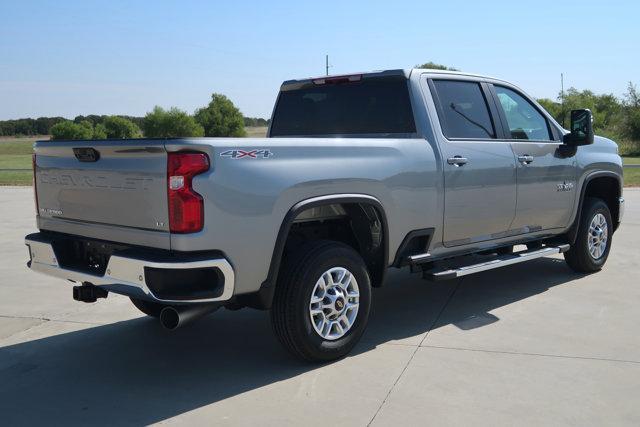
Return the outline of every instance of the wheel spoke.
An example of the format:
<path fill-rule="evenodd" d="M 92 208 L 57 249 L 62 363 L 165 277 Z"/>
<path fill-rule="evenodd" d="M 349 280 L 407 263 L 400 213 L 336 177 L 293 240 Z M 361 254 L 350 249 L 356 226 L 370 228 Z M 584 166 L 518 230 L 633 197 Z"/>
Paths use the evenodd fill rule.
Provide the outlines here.
<path fill-rule="evenodd" d="M 310 309 L 310 313 L 313 317 L 314 316 L 321 314 L 324 316 L 324 312 L 322 307 L 311 307 Z"/>
<path fill-rule="evenodd" d="M 323 276 L 323 278 L 326 284 L 326 287 L 329 288 L 333 286 L 334 286 L 334 282 L 332 274 L 328 270 Z"/>
<path fill-rule="evenodd" d="M 346 270 L 345 270 L 341 277 L 340 278 L 339 283 L 340 287 L 346 291 L 347 291 L 351 281 L 352 276 L 351 273 Z"/>
<path fill-rule="evenodd" d="M 359 305 L 358 303 L 348 302 L 346 305 L 345 311 L 349 311 L 355 309 L 356 309 L 360 306 Z"/>
<path fill-rule="evenodd" d="M 588 250 L 593 259 L 600 259 L 604 254 L 607 248 L 608 240 L 608 226 L 606 218 L 602 213 L 597 213 L 592 219 L 589 225 L 588 236 L 587 238 Z"/>
<path fill-rule="evenodd" d="M 344 314 L 338 319 L 345 329 L 349 329 L 352 325 L 352 322 L 346 314 Z"/>
<path fill-rule="evenodd" d="M 350 271 L 343 267 L 333 267 L 322 274 L 316 283 L 309 299 L 309 315 L 315 330 L 323 339 L 334 340 L 341 338 L 350 330 L 358 314 L 360 293 L 356 279 Z M 341 298 L 345 304 L 343 309 L 336 307 L 336 302 Z"/>

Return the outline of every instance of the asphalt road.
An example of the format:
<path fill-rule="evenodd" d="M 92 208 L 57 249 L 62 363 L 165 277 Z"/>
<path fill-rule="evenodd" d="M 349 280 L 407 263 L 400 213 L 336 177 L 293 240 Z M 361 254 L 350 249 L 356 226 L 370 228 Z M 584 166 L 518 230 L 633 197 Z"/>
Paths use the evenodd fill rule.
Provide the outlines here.
<path fill-rule="evenodd" d="M 247 309 L 235 312 L 220 310 L 204 320 L 173 333 L 165 332 L 154 320 L 142 317 L 125 298 L 115 295 L 92 305 L 72 301 L 70 284 L 30 272 L 25 266 L 27 255 L 22 236 L 35 230 L 31 188 L 0 188 L 0 425 L 138 425 L 154 423 L 226 425 L 517 425 L 640 425 L 640 283 L 638 279 L 640 224 L 640 190 L 626 190 L 627 210 L 624 224 L 615 235 L 609 260 L 603 272 L 586 276 L 572 273 L 560 258 L 542 259 L 435 285 L 403 271 L 392 271 L 387 287 L 374 291 L 374 306 L 368 331 L 353 355 L 341 361 L 323 366 L 295 362 L 281 349 L 271 332 L 267 313 Z"/>

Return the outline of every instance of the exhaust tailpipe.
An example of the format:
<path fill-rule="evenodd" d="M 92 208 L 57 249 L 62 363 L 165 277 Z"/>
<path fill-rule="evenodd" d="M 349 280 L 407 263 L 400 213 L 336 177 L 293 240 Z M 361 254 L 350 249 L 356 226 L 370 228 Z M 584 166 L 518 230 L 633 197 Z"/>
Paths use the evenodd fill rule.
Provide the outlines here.
<path fill-rule="evenodd" d="M 215 304 L 200 304 L 196 305 L 168 306 L 161 309 L 159 320 L 163 327 L 168 330 L 174 330 L 215 311 L 219 306 Z"/>

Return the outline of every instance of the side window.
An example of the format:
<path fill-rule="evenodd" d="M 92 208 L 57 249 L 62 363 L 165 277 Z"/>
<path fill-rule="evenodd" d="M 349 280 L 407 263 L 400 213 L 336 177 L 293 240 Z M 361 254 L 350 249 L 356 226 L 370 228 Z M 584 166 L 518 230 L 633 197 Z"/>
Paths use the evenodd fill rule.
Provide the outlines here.
<path fill-rule="evenodd" d="M 494 86 L 499 101 L 506 118 L 510 133 L 512 139 L 535 140 L 552 140 L 547 121 L 543 115 L 526 99 L 517 93 L 507 88 L 499 86 Z"/>
<path fill-rule="evenodd" d="M 440 121 L 444 135 L 448 138 L 488 139 L 497 137 L 496 135 L 487 104 L 479 83 L 463 81 L 441 80 L 433 80 L 439 111 Z"/>

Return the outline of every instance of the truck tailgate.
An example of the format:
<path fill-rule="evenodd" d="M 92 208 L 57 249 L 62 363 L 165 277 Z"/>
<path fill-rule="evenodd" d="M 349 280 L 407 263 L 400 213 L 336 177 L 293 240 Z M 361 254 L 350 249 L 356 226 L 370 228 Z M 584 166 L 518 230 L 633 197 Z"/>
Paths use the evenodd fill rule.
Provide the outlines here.
<path fill-rule="evenodd" d="M 125 241 L 135 244 L 168 247 L 170 238 L 168 220 L 167 181 L 167 154 L 162 140 L 107 140 L 103 141 L 42 141 L 35 144 L 36 161 L 35 168 L 37 202 L 40 228 L 103 239 Z"/>

